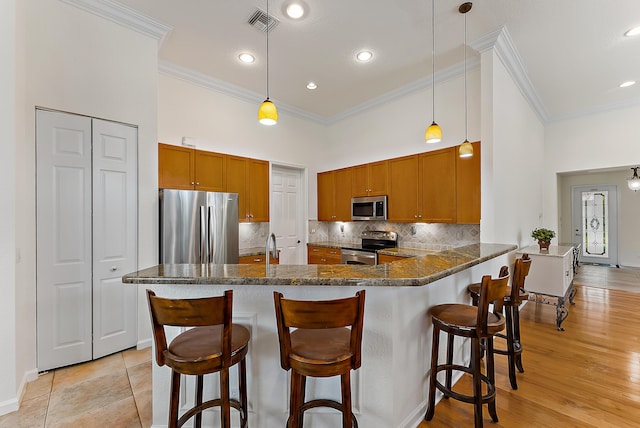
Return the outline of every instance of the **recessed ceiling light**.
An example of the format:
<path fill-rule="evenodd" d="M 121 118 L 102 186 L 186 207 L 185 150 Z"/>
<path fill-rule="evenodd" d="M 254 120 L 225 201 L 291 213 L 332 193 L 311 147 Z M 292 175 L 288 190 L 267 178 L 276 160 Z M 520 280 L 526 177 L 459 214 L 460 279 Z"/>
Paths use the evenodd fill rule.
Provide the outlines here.
<path fill-rule="evenodd" d="M 361 51 L 356 54 L 356 59 L 361 62 L 365 62 L 370 61 L 373 57 L 373 53 L 370 51 L 368 51 L 364 50 L 366 51 Z"/>
<path fill-rule="evenodd" d="M 286 7 L 286 12 L 289 17 L 293 19 L 297 19 L 301 18 L 304 14 L 305 10 L 301 3 L 293 2 Z"/>
<path fill-rule="evenodd" d="M 307 89 L 314 90 L 319 86 L 314 82 L 312 81 L 306 85 Z"/>
<path fill-rule="evenodd" d="M 631 29 L 624 33 L 625 36 L 630 37 L 638 35 L 640 35 L 640 26 Z"/>
<path fill-rule="evenodd" d="M 624 88 L 634 85 L 637 82 L 633 81 L 627 81 L 620 84 L 619 87 Z"/>
<path fill-rule="evenodd" d="M 238 57 L 241 62 L 246 63 L 252 63 L 255 61 L 255 57 L 252 55 L 248 53 L 240 53 Z"/>

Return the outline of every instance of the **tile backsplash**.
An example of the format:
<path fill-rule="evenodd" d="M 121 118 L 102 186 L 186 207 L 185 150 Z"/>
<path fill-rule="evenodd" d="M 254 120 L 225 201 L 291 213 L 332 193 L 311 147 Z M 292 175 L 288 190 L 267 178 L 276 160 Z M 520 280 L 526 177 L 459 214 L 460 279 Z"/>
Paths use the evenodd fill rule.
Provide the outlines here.
<path fill-rule="evenodd" d="M 321 222 L 314 220 L 309 220 L 309 243 L 326 241 L 341 242 L 360 242 L 360 234 L 366 230 L 376 230 L 393 231 L 398 234 L 398 246 L 408 248 L 418 248 L 439 251 L 467 245 L 479 243 L 480 239 L 480 226 L 476 224 L 467 225 L 453 224 L 417 223 L 413 224 L 401 223 L 393 223 L 385 221 L 341 222 Z"/>
<path fill-rule="evenodd" d="M 239 223 L 239 249 L 245 249 L 259 247 L 265 247 L 266 239 L 269 233 L 269 222 L 261 222 L 259 223 Z"/>

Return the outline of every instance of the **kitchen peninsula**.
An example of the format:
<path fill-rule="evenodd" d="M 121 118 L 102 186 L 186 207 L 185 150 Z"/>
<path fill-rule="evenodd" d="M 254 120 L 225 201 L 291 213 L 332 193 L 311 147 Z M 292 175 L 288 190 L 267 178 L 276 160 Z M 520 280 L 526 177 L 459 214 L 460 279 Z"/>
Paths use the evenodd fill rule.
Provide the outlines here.
<path fill-rule="evenodd" d="M 466 286 L 488 274 L 496 275 L 501 265 L 511 264 L 517 246 L 508 244 L 477 244 L 376 266 L 346 265 L 271 265 L 268 269 L 263 265 L 160 265 L 125 275 L 122 282 L 142 285 L 153 290 L 159 295 L 176 298 L 190 298 L 222 294 L 224 289 L 234 290 L 234 321 L 248 327 L 252 335 L 248 360 L 249 406 L 249 425 L 256 427 L 284 426 L 287 416 L 289 374 L 281 370 L 272 294 L 276 289 L 289 298 L 314 300 L 340 298 L 353 295 L 360 289 L 367 289 L 364 326 L 362 368 L 352 373 L 353 407 L 360 426 L 373 428 L 414 427 L 422 420 L 425 411 L 431 336 L 431 325 L 427 313 L 431 306 L 443 303 L 469 303 Z M 170 382 L 169 370 L 153 363 L 153 426 L 166 425 Z M 305 413 L 305 426 L 313 428 L 339 427 L 339 413 L 320 410 Z M 309 382 L 307 397 L 340 397 L 339 381 L 330 378 Z M 462 362 L 468 353 L 460 347 L 455 348 L 455 359 Z M 206 426 L 215 426 L 214 414 L 207 414 L 204 420 Z M 210 388 L 217 382 L 207 381 Z M 193 389 L 189 386 L 187 390 L 190 395 Z"/>

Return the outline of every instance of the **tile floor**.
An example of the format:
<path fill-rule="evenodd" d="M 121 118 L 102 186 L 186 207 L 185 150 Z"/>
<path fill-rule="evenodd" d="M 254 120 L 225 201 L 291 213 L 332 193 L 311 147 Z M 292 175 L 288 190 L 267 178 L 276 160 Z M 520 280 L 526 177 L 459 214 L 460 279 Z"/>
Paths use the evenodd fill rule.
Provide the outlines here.
<path fill-rule="evenodd" d="M 138 427 L 149 427 L 152 421 L 151 400 L 151 348 L 140 350 L 130 349 L 90 362 L 67 367 L 42 374 L 35 381 L 28 382 L 20 410 L 0 417 L 0 428 L 69 427 L 79 427 L 86 428 L 110 426 L 121 428 Z"/>

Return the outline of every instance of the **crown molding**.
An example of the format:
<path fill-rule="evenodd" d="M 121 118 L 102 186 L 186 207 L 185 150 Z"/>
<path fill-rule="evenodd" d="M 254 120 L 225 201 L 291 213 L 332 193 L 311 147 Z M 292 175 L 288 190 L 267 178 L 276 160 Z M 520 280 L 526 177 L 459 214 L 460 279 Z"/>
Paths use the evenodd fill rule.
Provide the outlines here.
<path fill-rule="evenodd" d="M 136 11 L 113 0 L 59 0 L 62 2 L 78 8 L 137 32 L 158 40 L 158 50 L 160 48 L 172 30 L 172 26 L 162 23 Z"/>
<path fill-rule="evenodd" d="M 264 95 L 253 92 L 221 80 L 213 78 L 207 75 L 175 64 L 167 61 L 159 61 L 159 72 L 199 86 L 209 90 L 212 90 L 259 106 L 264 99 Z M 286 113 L 301 118 L 309 120 L 326 125 L 327 121 L 322 117 L 284 103 L 272 97 L 272 100 L 277 107 L 279 113 Z"/>
<path fill-rule="evenodd" d="M 328 124 L 333 124 L 351 117 L 362 113 L 367 110 L 372 109 L 400 98 L 413 93 L 431 88 L 433 80 L 438 84 L 464 74 L 464 65 L 460 63 L 436 73 L 434 79 L 430 76 L 425 77 L 375 98 L 347 110 L 332 117 L 328 120 Z M 467 71 L 480 65 L 479 59 L 467 59 Z"/>
<path fill-rule="evenodd" d="M 511 37 L 505 25 L 504 26 L 498 30 L 489 33 L 470 43 L 469 46 L 473 49 L 481 53 L 493 48 L 501 61 L 504 65 L 521 92 L 535 111 L 541 121 L 545 123 L 549 121 L 549 116 L 545 107 L 535 87 L 529 77 L 523 62 Z"/>

